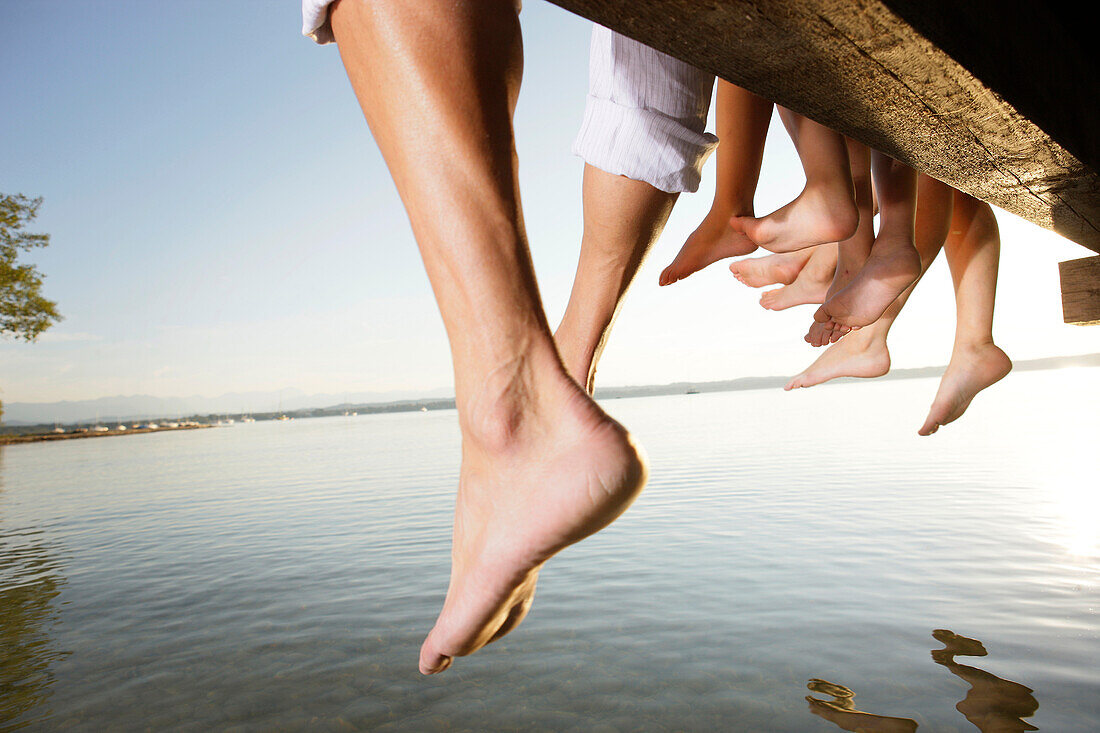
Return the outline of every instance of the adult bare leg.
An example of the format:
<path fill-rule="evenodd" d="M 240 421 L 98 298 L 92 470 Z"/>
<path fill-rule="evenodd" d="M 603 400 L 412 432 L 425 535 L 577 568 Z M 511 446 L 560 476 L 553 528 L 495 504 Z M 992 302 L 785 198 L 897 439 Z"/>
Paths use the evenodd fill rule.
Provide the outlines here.
<path fill-rule="evenodd" d="M 444 670 L 455 656 L 468 654 L 513 629 L 530 608 L 539 568 L 554 553 L 611 523 L 632 501 L 645 481 L 646 465 L 626 431 L 602 412 L 567 375 L 557 353 L 542 309 L 522 223 L 511 121 L 521 78 L 522 54 L 518 20 L 512 0 L 424 0 L 420 2 L 343 0 L 332 9 L 330 19 L 348 75 L 406 208 L 450 339 L 462 444 L 462 464 L 455 514 L 451 579 L 443 610 L 420 650 L 420 670 L 426 674 Z"/>
<path fill-rule="evenodd" d="M 555 335 L 559 351 L 569 374 L 591 394 L 593 388 L 596 369 L 625 294 L 646 256 L 659 237 L 679 194 L 663 192 L 647 183 L 612 174 L 586 164 L 583 182 L 584 227 L 579 261 L 567 308 Z"/>
<path fill-rule="evenodd" d="M 758 247 L 745 234 L 730 227 L 730 218 L 736 216 L 753 216 L 755 194 L 760 172 L 764 147 L 772 112 L 772 102 L 725 81 L 719 79 L 716 100 L 716 124 L 718 135 L 716 190 L 711 208 L 704 220 L 688 238 L 672 262 L 661 273 L 658 284 L 663 286 L 674 283 L 721 259 L 749 254 Z"/>
<path fill-rule="evenodd" d="M 924 424 L 918 432 L 922 435 L 929 435 L 961 416 L 977 393 L 1003 378 L 1012 368 L 1011 360 L 993 341 L 992 328 L 999 261 L 1000 240 L 997 222 L 989 205 L 955 190 L 951 230 L 944 247 L 950 268 L 955 291 L 957 316 L 955 337 L 951 359 L 942 379 L 932 406 Z"/>

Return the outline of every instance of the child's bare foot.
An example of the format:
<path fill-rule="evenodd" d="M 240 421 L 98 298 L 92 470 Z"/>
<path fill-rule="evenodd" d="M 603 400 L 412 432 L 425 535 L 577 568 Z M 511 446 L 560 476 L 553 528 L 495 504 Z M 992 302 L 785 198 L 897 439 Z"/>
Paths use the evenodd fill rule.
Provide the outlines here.
<path fill-rule="evenodd" d="M 711 212 L 688 238 L 672 262 L 662 272 L 659 278 L 659 285 L 664 286 L 679 281 L 721 259 L 750 254 L 758 248 L 744 233 L 732 229 L 729 224 L 729 217 L 724 214 L 716 214 Z"/>
<path fill-rule="evenodd" d="M 951 360 L 941 380 L 937 393 L 925 422 L 918 432 L 923 436 L 931 435 L 941 427 L 959 418 L 979 392 L 997 382 L 1009 373 L 1012 367 L 1011 361 L 1003 351 L 989 342 L 970 346 L 955 347 Z"/>
<path fill-rule="evenodd" d="M 794 281 L 786 286 L 763 293 L 760 300 L 761 307 L 772 310 L 782 310 L 798 305 L 824 302 L 835 274 L 837 263 L 837 246 L 832 243 L 808 249 L 812 254 Z M 791 255 L 772 255 L 772 257 L 788 257 Z"/>
<path fill-rule="evenodd" d="M 848 285 L 827 299 L 814 315 L 815 322 L 833 321 L 850 327 L 867 326 L 878 320 L 894 300 L 921 275 L 921 258 L 915 247 L 912 237 L 879 235 L 865 264 Z"/>
<path fill-rule="evenodd" d="M 776 284 L 788 285 L 794 282 L 810 257 L 813 250 L 808 249 L 792 253 L 776 254 L 739 260 L 731 264 L 729 269 L 737 280 L 750 287 L 758 288 Z"/>
<path fill-rule="evenodd" d="M 425 675 L 445 670 L 456 656 L 466 655 L 509 632 L 523 620 L 532 602 L 538 571 L 553 554 L 607 526 L 627 508 L 643 487 L 647 472 L 643 456 L 625 429 L 602 412 L 572 380 L 560 375 L 551 386 L 531 384 L 529 366 L 518 363 L 506 376 L 486 385 L 463 413 L 463 457 L 455 515 L 450 586 L 438 620 L 421 647 L 419 668 Z"/>
<path fill-rule="evenodd" d="M 792 284 L 764 292 L 759 301 L 761 306 L 766 309 L 780 311 L 799 305 L 810 304 L 819 304 L 823 302 L 828 289 L 829 279 L 820 280 L 809 277 L 799 277 Z"/>
<path fill-rule="evenodd" d="M 778 253 L 789 252 L 820 244 L 842 241 L 852 236 L 859 222 L 859 213 L 856 206 L 851 182 L 808 187 L 792 202 L 765 217 L 757 218 L 747 216 L 731 218 L 731 227 L 735 230 L 744 232 L 751 241 L 767 250 Z"/>
<path fill-rule="evenodd" d="M 821 322 L 814 321 L 804 339 L 808 343 L 812 346 L 817 347 L 827 346 L 832 343 L 836 343 L 839 339 L 856 329 L 838 324 L 832 321 Z"/>
<path fill-rule="evenodd" d="M 786 390 L 813 386 L 840 377 L 874 378 L 886 374 L 890 367 L 890 356 L 884 339 L 876 337 L 870 328 L 859 332 L 850 334 L 830 347 L 807 369 L 790 380 L 784 388 Z"/>

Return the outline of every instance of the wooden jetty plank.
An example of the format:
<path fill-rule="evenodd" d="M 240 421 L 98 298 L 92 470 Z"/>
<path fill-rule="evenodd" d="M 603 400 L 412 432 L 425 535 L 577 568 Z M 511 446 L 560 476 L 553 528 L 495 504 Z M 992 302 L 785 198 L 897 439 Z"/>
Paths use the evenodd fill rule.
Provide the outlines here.
<path fill-rule="evenodd" d="M 1094 256 L 1058 263 L 1063 304 L 1064 323 L 1079 325 L 1100 325 L 1100 256 Z"/>
<path fill-rule="evenodd" d="M 1098 118 L 1095 66 L 1097 54 L 1082 47 L 1083 34 L 1064 33 L 1043 23 L 1042 4 L 977 0 L 964 15 L 950 15 L 961 5 L 940 0 L 690 0 L 550 0 L 560 6 L 684 60 L 801 113 L 884 152 L 959 189 L 1100 252 L 1100 180 L 1093 132 Z M 1002 84 L 997 92 L 930 38 L 937 38 L 961 57 L 966 57 L 967 33 L 982 36 L 970 64 Z M 1012 85 L 1031 58 L 1038 69 L 1046 56 L 1064 51 L 1070 61 L 1054 65 L 1037 81 Z M 1035 33 L 1012 37 L 996 21 L 1010 15 L 1008 29 L 1031 26 Z M 1044 103 L 1058 98 L 1076 114 L 1066 115 L 1063 108 L 1048 110 Z M 1033 47 L 1036 37 L 1059 48 Z M 1086 66 L 1069 71 L 1082 58 Z M 982 12 L 991 22 L 981 25 Z M 1055 12 L 1065 17 L 1064 5 Z"/>

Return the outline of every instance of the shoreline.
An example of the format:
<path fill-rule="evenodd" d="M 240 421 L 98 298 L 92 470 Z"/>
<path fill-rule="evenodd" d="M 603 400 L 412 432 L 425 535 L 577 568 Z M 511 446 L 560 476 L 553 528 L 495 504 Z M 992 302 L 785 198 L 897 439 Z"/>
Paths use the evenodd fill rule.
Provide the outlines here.
<path fill-rule="evenodd" d="M 0 435 L 0 445 L 57 441 L 73 439 L 112 437 L 130 435 L 202 429 L 215 427 L 214 425 L 204 424 L 184 426 L 152 428 L 135 428 L 122 431 L 114 430 L 99 432 L 85 432 L 77 433 L 73 432 L 17 435 Z"/>

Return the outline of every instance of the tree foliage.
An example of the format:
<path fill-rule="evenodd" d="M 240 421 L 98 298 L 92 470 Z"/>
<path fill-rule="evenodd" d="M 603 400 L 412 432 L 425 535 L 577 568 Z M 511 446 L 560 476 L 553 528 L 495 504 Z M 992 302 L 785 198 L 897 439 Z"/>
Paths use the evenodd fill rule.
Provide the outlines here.
<path fill-rule="evenodd" d="M 35 220 L 42 198 L 31 199 L 21 194 L 9 195 L 0 193 L 0 336 L 32 342 L 44 331 L 62 318 L 56 308 L 56 303 L 45 298 L 41 293 L 43 277 L 35 266 L 18 262 L 21 253 L 49 245 L 49 235 L 24 232 L 24 227 Z"/>

